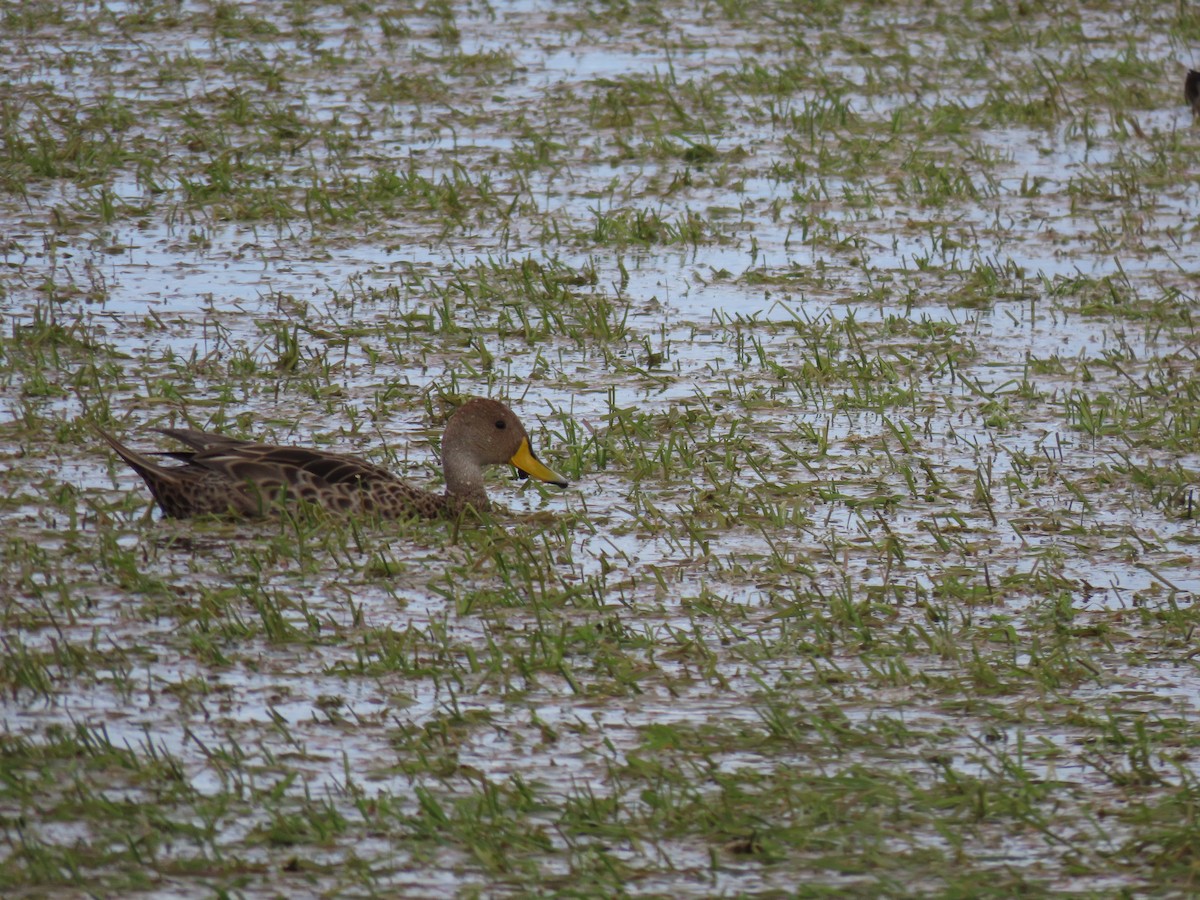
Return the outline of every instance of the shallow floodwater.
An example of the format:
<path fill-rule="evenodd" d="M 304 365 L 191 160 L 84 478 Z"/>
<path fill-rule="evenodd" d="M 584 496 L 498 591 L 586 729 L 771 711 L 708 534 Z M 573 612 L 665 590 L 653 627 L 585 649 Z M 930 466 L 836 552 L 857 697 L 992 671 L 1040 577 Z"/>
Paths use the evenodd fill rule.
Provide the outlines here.
<path fill-rule="evenodd" d="M 1197 21 L 1150 4 L 979 10 L 944 6 L 541 3 L 330 5 L 44 3 L 4 13 L 0 188 L 0 375 L 4 787 L 0 893 L 209 896 L 580 893 L 703 896 L 821 890 L 863 893 L 1185 893 L 1191 889 L 1199 682 L 1194 657 L 1200 384 L 1195 326 L 1200 159 L 1181 84 Z M 493 476 L 488 490 L 506 509 L 485 523 L 345 523 L 290 517 L 255 523 L 163 521 L 141 482 L 95 438 L 96 425 L 143 449 L 171 449 L 153 429 L 186 423 L 361 454 L 440 490 L 437 454 L 447 412 L 473 393 L 506 398 L 529 428 L 539 455 L 573 482 L 565 491 Z"/>

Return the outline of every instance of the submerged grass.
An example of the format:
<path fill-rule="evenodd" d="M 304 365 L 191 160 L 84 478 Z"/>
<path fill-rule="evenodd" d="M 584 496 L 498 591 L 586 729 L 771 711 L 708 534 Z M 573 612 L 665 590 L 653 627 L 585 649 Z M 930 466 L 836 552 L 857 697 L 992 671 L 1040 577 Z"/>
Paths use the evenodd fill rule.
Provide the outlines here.
<path fill-rule="evenodd" d="M 1198 32 L 1186 10 L 1144 4 L 1042 5 L 653 3 L 294 5 L 43 2 L 4 10 L 0 38 L 8 65 L 0 86 L 0 385 L 0 703 L 0 894 L 526 894 L 1190 895 L 1195 889 L 1197 527 L 1200 481 L 1195 272 L 1197 150 L 1174 63 Z M 490 492 L 513 508 L 483 524 L 347 522 L 305 512 L 261 523 L 161 521 L 136 477 L 95 446 L 95 424 L 156 447 L 150 428 L 189 424 L 355 452 L 435 486 L 440 432 L 454 404 L 471 393 L 504 397 L 519 411 L 544 459 L 574 482 L 566 494 L 496 476 Z"/>

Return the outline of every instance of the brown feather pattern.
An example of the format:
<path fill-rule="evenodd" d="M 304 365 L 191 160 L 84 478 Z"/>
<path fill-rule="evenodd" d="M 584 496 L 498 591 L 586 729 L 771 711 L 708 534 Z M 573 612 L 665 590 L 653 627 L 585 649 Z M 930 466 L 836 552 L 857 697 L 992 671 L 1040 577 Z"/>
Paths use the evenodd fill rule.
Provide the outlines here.
<path fill-rule="evenodd" d="M 170 457 L 182 464 L 165 466 L 150 456 L 130 449 L 108 433 L 99 433 L 142 478 L 165 515 L 178 518 L 207 514 L 257 518 L 278 511 L 280 504 L 304 500 L 338 513 L 377 515 L 386 518 L 427 518 L 458 513 L 468 507 L 484 511 L 489 505 L 483 479 L 484 466 L 509 462 L 537 478 L 565 487 L 567 481 L 539 462 L 530 449 L 526 431 L 514 413 L 498 401 L 477 397 L 466 402 L 449 420 L 443 442 L 443 458 L 447 481 L 446 493 L 438 494 L 417 488 L 386 469 L 357 456 L 301 447 L 265 444 L 196 429 L 176 428 L 159 430 L 191 449 L 153 455 Z"/>

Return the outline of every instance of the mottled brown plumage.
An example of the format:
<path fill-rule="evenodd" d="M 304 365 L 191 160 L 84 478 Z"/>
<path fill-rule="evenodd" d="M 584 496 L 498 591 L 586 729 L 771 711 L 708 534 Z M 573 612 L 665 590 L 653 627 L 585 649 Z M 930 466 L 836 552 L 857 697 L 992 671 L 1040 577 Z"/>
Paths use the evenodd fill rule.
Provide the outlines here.
<path fill-rule="evenodd" d="M 263 444 L 193 429 L 159 429 L 192 449 L 161 454 L 182 461 L 183 465 L 166 465 L 128 448 L 106 432 L 99 432 L 113 448 L 145 481 L 165 515 L 180 518 L 206 514 L 259 517 L 278 509 L 279 504 L 304 500 L 338 513 L 376 515 L 386 518 L 412 518 L 456 514 L 468 507 L 483 511 L 488 508 L 483 467 L 508 462 L 528 475 L 566 488 L 567 481 L 537 460 L 530 447 L 526 431 L 514 413 L 498 401 L 474 397 L 457 410 L 447 424 L 442 447 L 446 491 L 441 495 L 417 488 L 387 470 L 359 457 L 306 448 Z"/>

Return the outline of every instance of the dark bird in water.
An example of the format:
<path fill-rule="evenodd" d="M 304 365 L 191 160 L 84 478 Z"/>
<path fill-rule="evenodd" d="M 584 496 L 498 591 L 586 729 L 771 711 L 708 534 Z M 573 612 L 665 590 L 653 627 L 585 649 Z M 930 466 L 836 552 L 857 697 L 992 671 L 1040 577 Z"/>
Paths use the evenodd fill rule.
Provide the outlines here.
<path fill-rule="evenodd" d="M 510 463 L 528 476 L 566 488 L 568 481 L 540 462 L 532 451 L 526 430 L 510 408 L 494 400 L 475 397 L 461 406 L 447 422 L 442 445 L 446 492 L 438 494 L 415 487 L 386 469 L 358 457 L 302 447 L 270 445 L 194 429 L 158 429 L 191 449 L 157 454 L 181 461 L 183 465 L 164 465 L 149 456 L 130 449 L 102 430 L 100 434 L 143 479 L 166 516 L 180 518 L 208 514 L 254 518 L 277 511 L 280 503 L 307 501 L 337 513 L 373 515 L 395 519 L 456 515 L 468 508 L 480 511 L 490 508 L 484 481 L 484 466 Z"/>
<path fill-rule="evenodd" d="M 1194 117 L 1200 117 L 1200 72 L 1189 69 L 1185 79 L 1184 92 L 1185 101 L 1190 105 Z"/>

